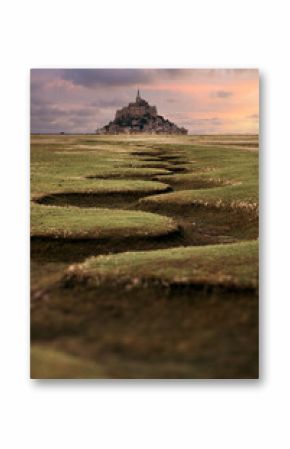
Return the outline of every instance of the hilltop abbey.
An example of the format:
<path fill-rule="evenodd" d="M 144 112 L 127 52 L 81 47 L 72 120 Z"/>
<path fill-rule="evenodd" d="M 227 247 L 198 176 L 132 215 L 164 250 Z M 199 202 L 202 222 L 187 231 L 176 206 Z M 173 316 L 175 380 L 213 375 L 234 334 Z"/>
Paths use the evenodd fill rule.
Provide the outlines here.
<path fill-rule="evenodd" d="M 142 99 L 138 90 L 136 98 L 136 101 L 121 109 L 116 111 L 115 119 L 102 128 L 96 130 L 97 134 L 114 134 L 125 133 L 129 134 L 136 133 L 165 134 L 187 134 L 188 131 L 184 127 L 179 127 L 172 122 L 157 114 L 157 110 L 156 106 L 150 106 L 148 102 Z"/>

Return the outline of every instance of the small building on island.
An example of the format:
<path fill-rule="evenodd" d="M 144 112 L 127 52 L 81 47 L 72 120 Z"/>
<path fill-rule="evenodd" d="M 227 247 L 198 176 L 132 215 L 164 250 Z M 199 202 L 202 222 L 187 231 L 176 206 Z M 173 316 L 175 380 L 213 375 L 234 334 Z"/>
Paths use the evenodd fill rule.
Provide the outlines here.
<path fill-rule="evenodd" d="M 118 110 L 116 112 L 114 120 L 110 122 L 102 128 L 96 130 L 96 134 L 118 134 L 122 133 L 133 134 L 137 133 L 160 134 L 187 134 L 188 130 L 182 127 L 178 127 L 177 125 L 160 115 L 158 115 L 156 106 L 150 106 L 146 100 L 142 99 L 138 90 L 135 102 L 129 103 L 129 105 Z"/>

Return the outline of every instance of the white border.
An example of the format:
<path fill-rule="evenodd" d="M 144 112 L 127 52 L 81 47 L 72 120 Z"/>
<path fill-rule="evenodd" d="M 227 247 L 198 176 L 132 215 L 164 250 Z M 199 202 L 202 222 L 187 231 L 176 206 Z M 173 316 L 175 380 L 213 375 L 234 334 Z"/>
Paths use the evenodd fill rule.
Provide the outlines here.
<path fill-rule="evenodd" d="M 1 295 L 1 424 L 0 445 L 4 448 L 28 447 L 32 449 L 96 447 L 103 448 L 216 448 L 289 447 L 288 419 L 289 387 L 289 268 L 289 241 L 288 186 L 290 161 L 288 136 L 289 126 L 289 15 L 286 1 L 278 0 L 275 4 L 241 1 L 147 1 L 96 2 L 85 0 L 78 2 L 52 0 L 46 3 L 35 1 L 5 3 L 1 13 L 1 136 L 1 272 L 2 276 Z M 30 67 L 188 67 L 209 68 L 228 67 L 237 68 L 259 67 L 262 75 L 262 146 L 261 169 L 262 199 L 262 296 L 261 301 L 262 369 L 260 381 L 110 382 L 31 382 L 28 377 L 28 279 L 29 257 L 28 252 L 29 156 L 29 71 Z"/>

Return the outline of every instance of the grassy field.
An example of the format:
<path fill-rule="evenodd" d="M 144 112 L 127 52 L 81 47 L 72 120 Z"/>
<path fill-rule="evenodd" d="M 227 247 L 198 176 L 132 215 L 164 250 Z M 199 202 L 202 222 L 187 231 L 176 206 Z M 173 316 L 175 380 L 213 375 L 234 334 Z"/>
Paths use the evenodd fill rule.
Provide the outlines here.
<path fill-rule="evenodd" d="M 256 378 L 258 373 L 258 136 L 69 136 L 33 135 L 31 139 L 31 339 L 32 346 L 31 374 L 34 378 Z"/>
<path fill-rule="evenodd" d="M 164 284 L 168 286 L 174 285 L 215 286 L 221 286 L 229 288 L 254 289 L 258 288 L 258 259 L 257 242 L 252 241 L 220 246 L 214 245 L 205 247 L 181 247 L 170 249 L 121 253 L 116 255 L 99 256 L 87 259 L 84 263 L 70 267 L 67 273 L 67 280 L 78 283 L 85 282 L 91 285 L 99 285 L 105 283 L 112 283 L 124 285 L 138 285 L 150 282 Z"/>

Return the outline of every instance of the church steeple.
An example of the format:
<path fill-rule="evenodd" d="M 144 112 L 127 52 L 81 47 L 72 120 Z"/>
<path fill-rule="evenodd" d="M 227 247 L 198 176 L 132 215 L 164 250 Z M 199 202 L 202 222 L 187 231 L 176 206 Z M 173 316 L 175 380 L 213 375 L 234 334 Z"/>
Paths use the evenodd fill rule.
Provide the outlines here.
<path fill-rule="evenodd" d="M 139 89 L 139 87 L 137 91 L 136 102 L 139 102 L 137 101 L 141 99 Z"/>

